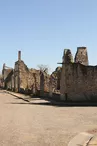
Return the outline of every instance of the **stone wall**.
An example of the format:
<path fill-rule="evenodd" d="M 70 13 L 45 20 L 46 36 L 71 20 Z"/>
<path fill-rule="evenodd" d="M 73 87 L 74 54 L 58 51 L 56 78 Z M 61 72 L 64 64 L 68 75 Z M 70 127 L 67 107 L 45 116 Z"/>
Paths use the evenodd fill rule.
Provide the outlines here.
<path fill-rule="evenodd" d="M 0 79 L 0 88 L 3 88 L 3 78 L 1 74 Z"/>
<path fill-rule="evenodd" d="M 62 64 L 63 63 L 68 63 L 73 62 L 73 56 L 70 49 L 64 49 L 63 58 Z"/>
<path fill-rule="evenodd" d="M 13 70 L 11 70 L 4 80 L 4 88 L 10 90 L 12 90 L 14 82 L 13 78 L 14 74 L 13 76 Z"/>
<path fill-rule="evenodd" d="M 85 47 L 78 47 L 77 50 L 75 57 L 75 63 L 80 63 L 87 66 L 88 64 L 89 66 L 88 57 L 87 48 Z"/>
<path fill-rule="evenodd" d="M 21 52 L 19 52 L 18 60 L 15 64 L 14 70 L 12 69 L 7 69 L 7 70 L 3 68 L 3 78 L 6 88 L 11 88 L 11 89 L 16 91 L 17 92 L 22 92 L 31 91 L 31 93 L 37 93 L 39 90 L 43 92 L 43 94 L 49 92 L 50 97 L 54 98 L 53 97 L 53 93 L 57 95 L 58 101 L 59 99 L 59 95 L 61 92 L 61 100 L 79 101 L 88 100 L 97 100 L 97 89 L 96 91 L 97 85 L 97 66 L 89 66 L 88 59 L 87 47 L 78 47 L 77 50 L 77 52 L 75 56 L 75 60 L 73 62 L 73 57 L 70 49 L 65 49 L 63 54 L 62 67 L 57 67 L 55 71 L 50 76 L 47 74 L 42 72 L 42 74 L 39 70 L 33 69 L 29 69 L 26 65 L 21 59 Z M 60 92 L 55 92 L 58 90 Z"/>
<path fill-rule="evenodd" d="M 14 71 L 11 77 L 11 90 L 14 91 L 15 89 L 14 88 L 15 84 L 14 79 Z"/>
<path fill-rule="evenodd" d="M 15 64 L 15 91 L 20 92 L 24 90 L 24 91 L 27 90 L 32 90 L 32 92 L 39 89 L 40 81 L 40 72 L 37 70 L 33 69 L 29 69 L 25 64 L 23 61 L 17 61 Z"/>
<path fill-rule="evenodd" d="M 81 101 L 86 100 L 97 100 L 97 66 L 86 66 L 87 65 L 87 61 L 86 62 L 86 64 L 84 65 L 85 62 L 72 63 L 70 62 L 65 63 L 65 61 L 62 65 L 61 82 L 61 88 L 60 90 L 61 94 L 61 99 L 64 100 L 77 100 Z M 84 53 L 83 54 L 82 52 L 81 57 L 83 60 Z M 87 60 L 87 59 L 87 55 L 86 57 L 86 61 Z M 84 58 L 85 60 L 85 57 Z"/>
<path fill-rule="evenodd" d="M 61 72 L 62 68 L 61 67 L 57 67 L 55 71 L 52 73 L 50 79 L 51 77 L 52 89 L 53 91 L 60 90 L 60 84 L 61 76 Z"/>
<path fill-rule="evenodd" d="M 44 96 L 45 91 L 46 92 L 49 92 L 49 88 L 51 87 L 49 87 L 50 81 L 50 76 L 45 72 L 40 71 L 40 96 Z"/>

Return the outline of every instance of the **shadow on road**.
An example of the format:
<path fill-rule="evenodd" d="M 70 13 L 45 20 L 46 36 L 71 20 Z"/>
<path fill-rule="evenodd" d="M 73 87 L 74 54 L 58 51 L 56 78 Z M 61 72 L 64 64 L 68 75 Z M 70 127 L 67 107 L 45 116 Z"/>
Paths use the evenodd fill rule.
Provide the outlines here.
<path fill-rule="evenodd" d="M 89 102 L 59 102 L 53 101 L 49 99 L 50 100 L 44 99 L 35 98 L 30 102 L 27 101 L 28 102 L 12 102 L 8 104 L 14 104 L 29 105 L 34 105 L 49 106 L 64 107 L 97 107 L 97 102 L 91 102 L 93 103 Z M 17 99 L 19 100 L 19 98 L 14 98 Z M 25 101 L 24 99 L 21 100 Z"/>

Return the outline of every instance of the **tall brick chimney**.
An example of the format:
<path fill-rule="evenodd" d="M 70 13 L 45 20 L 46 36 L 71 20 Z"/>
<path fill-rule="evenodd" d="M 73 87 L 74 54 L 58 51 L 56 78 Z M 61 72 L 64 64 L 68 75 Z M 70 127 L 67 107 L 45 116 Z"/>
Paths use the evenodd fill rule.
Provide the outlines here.
<path fill-rule="evenodd" d="M 21 51 L 18 51 L 18 61 L 21 61 Z"/>

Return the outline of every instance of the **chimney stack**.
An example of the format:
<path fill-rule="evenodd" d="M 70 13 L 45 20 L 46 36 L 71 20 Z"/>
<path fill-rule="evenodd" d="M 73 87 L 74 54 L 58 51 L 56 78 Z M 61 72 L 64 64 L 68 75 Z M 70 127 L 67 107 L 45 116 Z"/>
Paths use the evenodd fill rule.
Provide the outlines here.
<path fill-rule="evenodd" d="M 21 61 L 21 51 L 18 51 L 18 61 Z"/>
<path fill-rule="evenodd" d="M 77 50 L 75 57 L 75 63 L 79 63 L 78 62 L 86 66 L 88 66 L 89 65 L 88 56 L 87 48 L 85 47 L 78 47 Z"/>

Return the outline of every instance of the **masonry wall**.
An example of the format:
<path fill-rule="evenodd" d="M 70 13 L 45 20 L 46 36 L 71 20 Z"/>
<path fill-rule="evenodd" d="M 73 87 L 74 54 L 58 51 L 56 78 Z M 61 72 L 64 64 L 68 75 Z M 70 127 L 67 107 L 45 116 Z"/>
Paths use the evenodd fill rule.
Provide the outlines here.
<path fill-rule="evenodd" d="M 6 84 L 6 88 L 7 90 L 11 90 L 11 81 L 8 81 Z"/>
<path fill-rule="evenodd" d="M 55 71 L 51 74 L 51 79 L 53 91 L 55 91 L 60 90 L 60 86 L 61 74 L 61 70 L 62 68 L 61 67 L 57 67 Z"/>
<path fill-rule="evenodd" d="M 15 91 L 20 92 L 27 89 L 28 90 L 32 90 L 32 92 L 34 91 L 35 93 L 35 90 L 38 90 L 40 83 L 40 75 L 38 70 L 33 69 L 29 69 L 23 61 L 17 61 L 15 64 L 15 74 L 14 72 L 15 76 Z"/>
<path fill-rule="evenodd" d="M 84 65 L 88 66 L 89 65 L 88 56 L 87 48 L 85 47 L 78 47 L 77 50 L 75 57 L 75 63 L 79 63 L 78 62 Z"/>
<path fill-rule="evenodd" d="M 64 101 L 67 97 L 67 99 L 72 100 L 97 100 L 97 66 L 85 66 L 79 63 L 70 63 L 66 64 L 67 63 L 63 64 L 61 78 L 61 91 L 60 89 L 61 95 L 65 96 L 64 97 Z"/>
<path fill-rule="evenodd" d="M 14 72 L 13 75 L 11 77 L 11 90 L 14 91 L 14 85 L 15 87 L 14 78 Z"/>
<path fill-rule="evenodd" d="M 40 77 L 40 90 L 44 92 L 49 92 L 49 87 L 50 77 L 47 73 L 43 72 L 41 72 Z"/>
<path fill-rule="evenodd" d="M 14 84 L 14 80 L 13 75 L 14 77 L 13 73 L 13 69 L 5 69 L 3 70 L 3 74 L 4 88 L 7 89 L 12 90 L 12 84 Z"/>
<path fill-rule="evenodd" d="M 14 87 L 13 83 L 14 85 L 13 75 L 10 76 L 9 75 L 5 81 L 5 87 L 7 90 L 11 90 L 14 91 Z"/>

